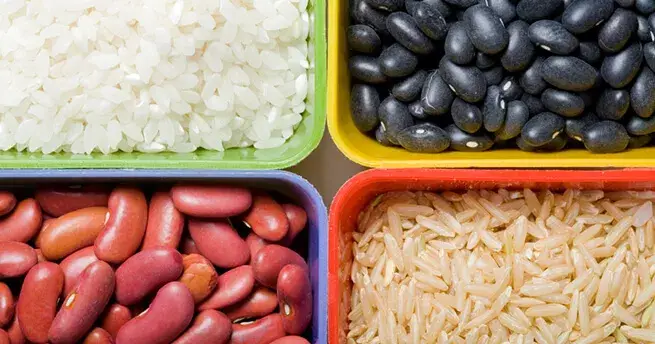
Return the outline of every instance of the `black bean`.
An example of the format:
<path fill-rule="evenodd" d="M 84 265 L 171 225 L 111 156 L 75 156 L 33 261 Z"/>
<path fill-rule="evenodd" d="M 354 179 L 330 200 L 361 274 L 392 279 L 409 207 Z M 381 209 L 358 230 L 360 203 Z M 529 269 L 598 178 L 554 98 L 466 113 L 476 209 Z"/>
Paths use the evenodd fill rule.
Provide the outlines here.
<path fill-rule="evenodd" d="M 443 79 L 439 70 L 437 70 L 428 75 L 423 86 L 421 96 L 421 103 L 426 113 L 432 115 L 437 115 L 444 114 L 448 112 L 455 96 L 448 85 Z"/>
<path fill-rule="evenodd" d="M 396 78 L 408 76 L 413 72 L 418 64 L 418 58 L 410 51 L 398 43 L 395 43 L 383 50 L 378 59 L 383 73 L 388 76 Z"/>
<path fill-rule="evenodd" d="M 537 148 L 530 145 L 520 136 L 519 135 L 516 139 L 516 144 L 519 149 L 523 151 L 529 152 L 533 152 L 536 151 Z"/>
<path fill-rule="evenodd" d="M 598 34 L 598 41 L 600 48 L 607 52 L 615 53 L 621 50 L 626 44 L 634 33 L 636 33 L 638 24 L 636 15 L 634 12 L 621 8 L 617 8 L 614 13 L 602 27 Z"/>
<path fill-rule="evenodd" d="M 645 119 L 637 116 L 632 116 L 628 121 L 625 126 L 626 129 L 629 134 L 637 136 L 642 135 L 647 135 L 655 133 L 655 117 Z"/>
<path fill-rule="evenodd" d="M 582 116 L 574 118 L 566 118 L 566 127 L 565 129 L 567 136 L 574 140 L 581 141 L 583 140 L 583 130 L 586 126 L 601 121 L 594 113 L 588 112 Z"/>
<path fill-rule="evenodd" d="M 379 34 L 385 35 L 389 34 L 386 25 L 386 20 L 387 18 L 384 12 L 379 11 L 370 6 L 365 0 L 355 0 L 353 4 L 352 11 L 352 15 L 358 23 L 368 25 L 375 29 Z"/>
<path fill-rule="evenodd" d="M 493 85 L 488 88 L 485 98 L 482 110 L 485 130 L 492 132 L 498 131 L 504 123 L 506 114 L 506 101 L 502 96 L 500 87 Z"/>
<path fill-rule="evenodd" d="M 384 127 L 384 125 L 380 124 L 377 128 L 375 132 L 375 138 L 377 142 L 385 146 L 394 146 L 395 144 L 390 141 L 388 136 Z"/>
<path fill-rule="evenodd" d="M 511 101 L 507 106 L 506 116 L 504 124 L 499 130 L 495 132 L 495 137 L 500 140 L 508 140 L 517 137 L 521 132 L 522 128 L 529 119 L 529 110 L 526 104 L 521 101 Z"/>
<path fill-rule="evenodd" d="M 486 81 L 486 86 L 496 85 L 500 83 L 501 82 L 503 78 L 504 72 L 503 68 L 501 66 L 497 66 L 484 71 L 483 70 L 484 77 Z"/>
<path fill-rule="evenodd" d="M 529 94 L 525 92 L 521 98 L 521 101 L 525 103 L 529 110 L 531 116 L 533 116 L 543 112 L 547 110 L 546 109 L 541 102 L 540 98 Z"/>
<path fill-rule="evenodd" d="M 645 118 L 651 117 L 655 111 L 655 75 L 648 67 L 644 67 L 636 79 L 631 89 L 631 106 L 638 116 Z"/>
<path fill-rule="evenodd" d="M 513 21 L 516 17 L 516 6 L 509 0 L 479 0 L 479 3 L 488 6 L 502 19 L 504 23 L 509 23 Z"/>
<path fill-rule="evenodd" d="M 412 16 L 404 12 L 394 12 L 387 17 L 386 24 L 388 30 L 396 41 L 411 51 L 418 54 L 429 54 L 434 51 L 435 46 L 432 42 L 418 27 L 416 22 Z"/>
<path fill-rule="evenodd" d="M 383 73 L 378 59 L 374 57 L 358 55 L 360 56 L 352 56 L 349 60 L 349 68 L 351 75 L 354 79 L 373 84 L 379 84 L 387 81 L 387 76 Z"/>
<path fill-rule="evenodd" d="M 475 57 L 475 48 L 472 43 L 467 32 L 466 27 L 463 22 L 455 22 L 450 28 L 446 37 L 444 45 L 445 56 L 449 58 L 452 61 L 459 64 L 469 64 Z"/>
<path fill-rule="evenodd" d="M 648 25 L 649 23 L 649 28 L 651 33 L 655 32 L 655 13 L 650 15 L 647 17 Z"/>
<path fill-rule="evenodd" d="M 478 0 L 443 0 L 446 2 L 452 5 L 454 5 L 460 8 L 467 8 L 472 6 L 478 3 Z"/>
<path fill-rule="evenodd" d="M 450 140 L 450 147 L 455 150 L 459 151 L 476 152 L 486 151 L 492 147 L 494 142 L 488 135 L 480 134 L 475 135 L 464 132 L 454 125 L 450 125 L 445 128 Z"/>
<path fill-rule="evenodd" d="M 583 142 L 588 151 L 595 153 L 614 153 L 622 151 L 627 148 L 629 141 L 629 136 L 625 128 L 620 124 L 615 121 L 602 121 L 586 126 L 583 130 Z"/>
<path fill-rule="evenodd" d="M 528 120 L 522 129 L 521 136 L 528 144 L 537 147 L 547 143 L 564 130 L 565 126 L 565 120 L 561 117 L 555 114 L 548 112 L 543 112 Z"/>
<path fill-rule="evenodd" d="M 622 88 L 628 85 L 635 77 L 640 70 L 643 58 L 643 53 L 641 43 L 635 42 L 616 54 L 605 57 L 601 67 L 601 74 L 604 80 L 610 85 L 615 88 Z"/>
<path fill-rule="evenodd" d="M 545 81 L 554 86 L 563 90 L 572 91 L 584 91 L 592 88 L 596 83 L 599 76 L 596 69 L 584 61 L 578 58 L 569 56 L 551 56 L 546 59 L 541 66 L 541 75 Z"/>
<path fill-rule="evenodd" d="M 510 72 L 516 72 L 524 70 L 528 67 L 534 55 L 535 51 L 534 47 L 531 42 L 528 34 L 529 26 L 526 22 L 518 20 L 511 23 L 507 28 L 509 35 L 509 41 L 508 46 L 502 55 L 501 60 L 503 68 Z"/>
<path fill-rule="evenodd" d="M 440 72 L 444 80 L 454 91 L 457 96 L 468 102 L 474 103 L 480 101 L 484 98 L 486 91 L 486 81 L 483 73 L 477 67 L 471 66 L 461 66 L 456 64 L 445 58 L 443 58 L 440 63 Z"/>
<path fill-rule="evenodd" d="M 600 95 L 596 108 L 596 112 L 599 118 L 610 120 L 619 120 L 628 112 L 630 105 L 630 93 L 626 90 L 604 89 Z"/>
<path fill-rule="evenodd" d="M 495 56 L 489 55 L 481 52 L 477 52 L 476 54 L 475 63 L 476 67 L 477 67 L 484 70 L 493 67 L 496 63 L 497 62 Z"/>
<path fill-rule="evenodd" d="M 524 71 L 519 79 L 520 86 L 528 93 L 533 95 L 537 95 L 541 94 L 548 85 L 542 77 L 541 74 L 541 67 L 543 63 L 544 59 L 543 57 L 537 57 L 534 61 L 529 68 Z"/>
<path fill-rule="evenodd" d="M 646 43 L 643 47 L 644 54 L 644 58 L 648 66 L 651 70 L 655 70 L 655 42 Z"/>
<path fill-rule="evenodd" d="M 613 0 L 575 0 L 563 12 L 561 21 L 566 29 L 575 34 L 580 34 L 588 31 L 608 19 L 612 14 L 614 10 L 614 4 Z"/>
<path fill-rule="evenodd" d="M 450 17 L 453 13 L 450 5 L 449 5 L 443 0 L 423 0 L 422 2 L 432 5 L 435 8 L 441 13 L 444 18 Z"/>
<path fill-rule="evenodd" d="M 583 99 L 575 93 L 554 89 L 546 89 L 541 96 L 541 102 L 548 110 L 557 114 L 567 117 L 575 117 L 583 113 L 585 106 Z"/>
<path fill-rule="evenodd" d="M 452 104 L 451 113 L 453 123 L 462 130 L 469 133 L 475 133 L 480 130 L 483 124 L 483 116 L 481 111 L 476 105 L 468 103 L 457 97 Z"/>
<path fill-rule="evenodd" d="M 539 47 L 549 52 L 561 55 L 568 55 L 578 48 L 579 42 L 577 38 L 563 27 L 559 22 L 551 20 L 540 20 L 531 24 L 528 31 L 530 40 Z"/>
<path fill-rule="evenodd" d="M 428 74 L 425 70 L 419 70 L 410 76 L 399 82 L 394 85 L 392 89 L 391 94 L 397 99 L 404 102 L 409 102 L 413 101 L 419 97 Z"/>
<path fill-rule="evenodd" d="M 631 136 L 629 141 L 628 148 L 630 149 L 634 149 L 643 147 L 649 144 L 652 139 L 653 138 L 649 135 L 645 135 L 641 136 Z"/>
<path fill-rule="evenodd" d="M 642 13 L 648 15 L 654 12 L 655 12 L 655 1 L 651 0 L 636 0 L 635 3 L 636 9 Z"/>
<path fill-rule="evenodd" d="M 374 29 L 366 25 L 359 24 L 349 26 L 347 33 L 347 39 L 349 48 L 353 51 L 365 54 L 377 54 L 380 50 L 382 44 L 379 36 Z"/>
<path fill-rule="evenodd" d="M 411 152 L 428 153 L 438 153 L 447 149 L 450 145 L 450 141 L 447 133 L 442 129 L 430 123 L 423 123 L 405 128 L 404 130 L 400 131 L 397 137 L 399 143 L 402 147 Z"/>
<path fill-rule="evenodd" d="M 512 76 L 509 76 L 504 78 L 500 84 L 501 89 L 501 93 L 503 97 L 506 101 L 511 101 L 520 99 L 524 92 L 516 78 Z"/>
<path fill-rule="evenodd" d="M 397 136 L 400 131 L 410 126 L 414 125 L 414 121 L 406 105 L 396 99 L 392 96 L 389 96 L 381 103 L 378 112 L 379 119 L 384 127 L 387 136 L 390 142 L 397 144 Z"/>
<path fill-rule="evenodd" d="M 600 48 L 596 42 L 590 41 L 582 41 L 579 45 L 578 57 L 588 63 L 593 65 L 597 64 L 602 61 L 602 53 Z"/>
<path fill-rule="evenodd" d="M 645 42 L 649 42 L 653 41 L 653 34 L 651 33 L 648 21 L 645 17 L 641 16 L 637 16 L 637 24 L 638 22 L 637 34 L 639 38 L 640 41 Z"/>
<path fill-rule="evenodd" d="M 553 17 L 559 10 L 563 8 L 563 0 L 522 0 L 518 2 L 516 9 L 518 17 L 523 20 L 529 23 L 539 20 Z"/>
<path fill-rule="evenodd" d="M 566 144 L 568 143 L 568 139 L 566 135 L 562 134 L 557 135 L 557 136 L 547 143 L 541 146 L 537 147 L 535 147 L 537 152 L 550 152 L 559 151 L 565 148 Z"/>
<path fill-rule="evenodd" d="M 479 50 L 488 54 L 495 54 L 500 52 L 507 47 L 509 40 L 509 35 L 500 18 L 491 8 L 483 5 L 475 5 L 467 9 L 464 14 L 464 21 L 468 30 L 468 34 L 474 46 Z"/>
<path fill-rule="evenodd" d="M 371 131 L 377 127 L 379 123 L 378 114 L 378 109 L 380 105 L 380 101 L 379 94 L 375 87 L 364 84 L 356 84 L 352 86 L 351 97 L 351 105 L 352 117 L 355 125 L 360 131 L 365 132 Z"/>
<path fill-rule="evenodd" d="M 404 6 L 404 1 L 402 0 L 364 0 L 366 1 L 374 8 L 384 11 L 393 12 L 403 8 Z"/>
<path fill-rule="evenodd" d="M 618 4 L 618 5 L 626 8 L 630 8 L 634 6 L 635 4 L 635 0 L 615 0 L 616 4 Z"/>
<path fill-rule="evenodd" d="M 445 38 L 448 31 L 448 26 L 446 20 L 437 8 L 425 2 L 419 2 L 414 9 L 412 15 L 421 31 L 430 38 L 434 40 L 441 40 Z"/>

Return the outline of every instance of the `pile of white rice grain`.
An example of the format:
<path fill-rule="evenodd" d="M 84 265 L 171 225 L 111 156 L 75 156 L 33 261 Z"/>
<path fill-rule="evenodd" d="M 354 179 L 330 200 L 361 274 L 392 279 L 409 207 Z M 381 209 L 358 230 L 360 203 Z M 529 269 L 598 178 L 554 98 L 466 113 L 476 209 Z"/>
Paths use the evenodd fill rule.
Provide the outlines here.
<path fill-rule="evenodd" d="M 0 150 L 85 153 L 125 151 L 158 152 L 162 151 L 191 152 L 199 148 L 221 151 L 231 147 L 271 148 L 280 146 L 292 135 L 304 112 L 309 88 L 310 53 L 307 41 L 310 23 L 306 0 L 2 0 L 0 7 Z"/>
<path fill-rule="evenodd" d="M 347 343 L 464 343 L 468 344 L 525 343 L 555 344 L 564 343 L 655 343 L 655 255 L 655 240 L 653 210 L 654 192 L 614 192 L 567 190 L 563 193 L 501 190 L 496 192 L 484 190 L 461 193 L 396 192 L 382 195 L 360 215 L 357 231 L 352 233 L 352 250 L 354 258 L 350 275 L 353 285 L 351 294 Z"/>

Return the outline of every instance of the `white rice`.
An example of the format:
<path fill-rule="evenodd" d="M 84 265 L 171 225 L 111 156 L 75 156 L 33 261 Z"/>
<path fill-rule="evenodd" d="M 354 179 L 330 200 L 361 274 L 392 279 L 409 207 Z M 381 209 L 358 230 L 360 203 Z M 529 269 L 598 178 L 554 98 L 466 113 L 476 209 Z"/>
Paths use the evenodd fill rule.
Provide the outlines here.
<path fill-rule="evenodd" d="M 192 152 L 199 148 L 222 151 L 228 148 L 253 146 L 259 149 L 279 147 L 292 135 L 305 110 L 311 111 L 312 52 L 307 42 L 310 32 L 310 19 L 307 0 L 68 0 L 55 1 L 34 0 L 0 1 L 0 113 L 0 149 L 47 153 L 70 152 L 78 154 L 125 152 Z"/>

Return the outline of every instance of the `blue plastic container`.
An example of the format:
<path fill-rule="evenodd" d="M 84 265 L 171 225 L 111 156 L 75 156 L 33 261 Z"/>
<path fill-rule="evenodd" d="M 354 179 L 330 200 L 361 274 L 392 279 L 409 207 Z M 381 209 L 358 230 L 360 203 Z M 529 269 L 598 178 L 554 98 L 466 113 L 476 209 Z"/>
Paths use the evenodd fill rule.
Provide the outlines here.
<path fill-rule="evenodd" d="M 50 184 L 55 183 L 76 184 L 106 182 L 118 183 L 125 182 L 143 184 L 171 184 L 183 181 L 209 183 L 226 183 L 251 187 L 274 191 L 289 197 L 307 211 L 309 236 L 308 249 L 308 261 L 314 296 L 313 319 L 311 332 L 313 344 L 327 344 L 327 233 L 327 210 L 318 192 L 308 181 L 293 173 L 282 171 L 255 171 L 235 170 L 225 171 L 203 170 L 64 170 L 13 170 L 0 170 L 0 185 L 11 188 L 33 186 L 37 184 Z"/>

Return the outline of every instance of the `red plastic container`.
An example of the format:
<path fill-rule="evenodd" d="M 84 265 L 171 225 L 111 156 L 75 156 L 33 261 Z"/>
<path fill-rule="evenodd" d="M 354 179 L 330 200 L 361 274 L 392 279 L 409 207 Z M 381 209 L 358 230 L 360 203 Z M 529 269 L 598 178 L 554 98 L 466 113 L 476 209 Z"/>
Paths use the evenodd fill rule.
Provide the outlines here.
<path fill-rule="evenodd" d="M 397 169 L 395 170 L 371 170 L 360 173 L 345 183 L 335 196 L 330 209 L 329 228 L 328 307 L 328 342 L 334 344 L 346 343 L 347 326 L 346 319 L 349 309 L 351 281 L 350 274 L 343 271 L 344 264 L 352 263 L 352 253 L 344 250 L 345 241 L 343 234 L 354 231 L 358 214 L 375 196 L 388 191 L 409 190 L 432 190 L 437 191 L 471 189 L 495 189 L 499 188 L 516 189 L 528 188 L 537 189 L 560 189 L 569 188 L 615 190 L 646 190 L 655 189 L 655 170 L 598 170 L 594 171 L 570 170 L 446 170 L 424 169 Z"/>

